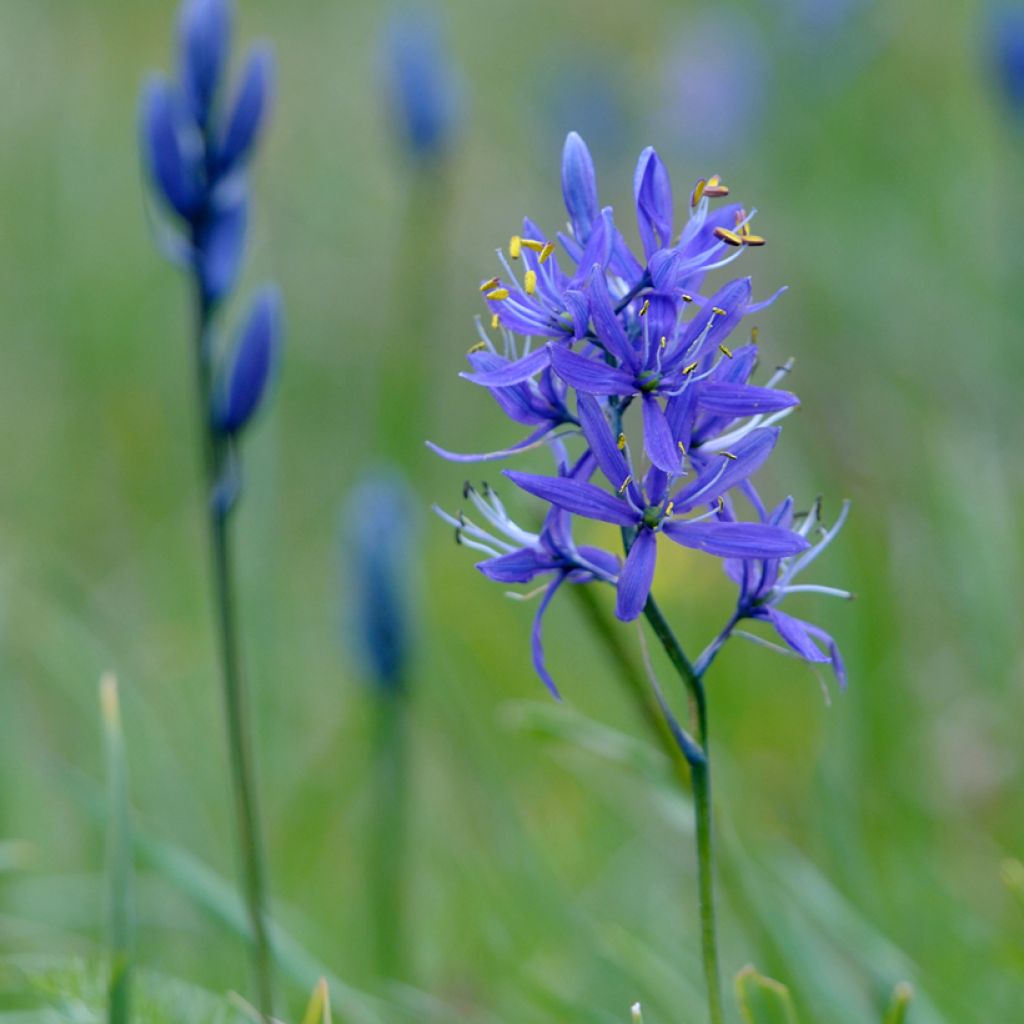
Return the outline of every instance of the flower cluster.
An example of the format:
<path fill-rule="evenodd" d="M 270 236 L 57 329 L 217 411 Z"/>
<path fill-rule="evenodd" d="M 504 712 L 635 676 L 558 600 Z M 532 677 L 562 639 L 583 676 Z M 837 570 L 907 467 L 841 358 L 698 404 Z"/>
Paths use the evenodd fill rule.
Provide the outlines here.
<path fill-rule="evenodd" d="M 554 593 L 565 582 L 605 581 L 617 587 L 616 613 L 621 620 L 634 620 L 648 604 L 660 538 L 722 558 L 741 591 L 736 611 L 718 645 L 744 617 L 769 621 L 795 655 L 811 661 L 832 661 L 842 673 L 833 642 L 824 633 L 775 609 L 778 599 L 795 589 L 790 581 L 834 535 L 835 528 L 812 548 L 810 514 L 795 527 L 791 500 L 768 515 L 750 481 L 777 444 L 781 421 L 799 404 L 782 386 L 788 363 L 759 385 L 752 382 L 758 367 L 756 329 L 745 344 L 728 345 L 744 320 L 776 299 L 755 302 L 749 277 L 731 280 L 712 292 L 706 288 L 708 273 L 731 264 L 746 249 L 766 244 L 751 228 L 753 215 L 734 203 L 714 204 L 730 192 L 717 176 L 698 181 L 688 197 L 686 222 L 677 229 L 672 188 L 665 166 L 653 148 L 641 153 L 634 179 L 634 199 L 643 259 L 633 254 L 616 225 L 612 209 L 599 205 L 593 161 L 582 139 L 574 133 L 565 140 L 561 183 L 569 221 L 566 231 L 551 239 L 529 220 L 498 255 L 502 272 L 479 286 L 489 311 L 489 328 L 478 319 L 479 342 L 470 350 L 465 378 L 487 389 L 507 416 L 531 430 L 526 438 L 501 451 L 467 455 L 430 446 L 446 458 L 462 462 L 497 459 L 547 444 L 555 458 L 554 476 L 507 470 L 503 474 L 520 489 L 545 501 L 549 510 L 539 534 L 523 530 L 512 521 L 493 490 L 464 492 L 487 525 L 478 525 L 469 515 L 439 513 L 455 527 L 458 541 L 489 556 L 477 566 L 486 576 L 509 584 L 548 579 L 534 625 L 534 661 L 538 672 L 553 691 L 540 642 L 540 621 Z M 573 543 L 573 517 L 614 524 L 621 527 L 626 559 Z M 742 494 L 758 515 L 752 522 L 738 519 L 735 496 Z M 568 445 L 582 437 L 583 453 L 571 457 Z"/>
<path fill-rule="evenodd" d="M 204 399 L 208 404 L 211 430 L 226 441 L 236 436 L 257 411 L 273 372 L 281 335 L 281 302 L 276 288 L 267 284 L 257 292 L 234 342 L 214 370 L 215 346 L 211 322 L 236 281 L 244 256 L 249 204 L 246 170 L 266 120 L 272 92 L 273 60 L 270 48 L 261 44 L 250 49 L 230 103 L 224 97 L 231 34 L 232 6 L 229 0 L 184 0 L 178 19 L 178 81 L 154 73 L 141 92 L 140 141 L 144 164 L 157 199 L 159 238 L 168 257 L 188 269 L 195 285 L 201 340 L 200 358 L 204 374 L 211 379 Z"/>

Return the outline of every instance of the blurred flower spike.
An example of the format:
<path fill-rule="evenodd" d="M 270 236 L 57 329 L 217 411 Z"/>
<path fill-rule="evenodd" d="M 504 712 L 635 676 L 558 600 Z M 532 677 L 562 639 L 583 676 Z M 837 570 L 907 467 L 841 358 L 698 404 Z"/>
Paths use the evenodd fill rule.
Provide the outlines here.
<path fill-rule="evenodd" d="M 822 630 L 777 611 L 777 602 L 798 590 L 844 593 L 792 581 L 834 538 L 838 525 L 817 538 L 817 510 L 795 525 L 790 500 L 768 516 L 751 481 L 768 460 L 780 437 L 781 423 L 799 405 L 797 397 L 780 386 L 790 369 L 786 364 L 755 385 L 759 354 L 756 329 L 735 346 L 731 339 L 745 321 L 776 299 L 755 300 L 750 277 L 733 278 L 711 291 L 707 276 L 767 242 L 753 230 L 754 211 L 724 200 L 731 191 L 717 174 L 699 179 L 677 205 L 667 168 L 653 147 L 641 152 L 633 179 L 634 213 L 642 251 L 634 255 L 617 225 L 613 209 L 600 205 L 594 161 L 581 136 L 570 132 L 562 152 L 561 185 L 569 226 L 552 237 L 527 218 L 498 253 L 500 271 L 478 286 L 489 315 L 468 355 L 470 370 L 461 375 L 487 391 L 511 420 L 532 428 L 526 438 L 498 451 L 468 455 L 430 446 L 445 458 L 460 462 L 493 460 L 547 446 L 554 462 L 555 475 L 503 470 L 514 486 L 545 503 L 544 525 L 539 534 L 517 526 L 492 488 L 464 490 L 475 516 L 438 511 L 462 544 L 488 556 L 476 566 L 487 577 L 507 584 L 543 582 L 533 628 L 532 653 L 536 671 L 552 692 L 558 694 L 544 659 L 540 621 L 562 583 L 611 583 L 617 590 L 616 615 L 633 621 L 647 609 L 663 540 L 720 558 L 740 590 L 737 609 L 699 667 L 703 670 L 742 618 L 764 620 L 779 633 L 789 650 L 808 661 L 832 663 L 841 682 L 844 670 L 834 643 Z M 621 530 L 625 557 L 573 542 L 575 520 L 612 524 Z M 752 507 L 755 517 L 741 521 L 737 501 Z"/>
<path fill-rule="evenodd" d="M 993 5 L 989 14 L 987 48 L 994 76 L 1005 103 L 1013 115 L 1024 125 L 1024 5 L 1002 3 Z"/>
<path fill-rule="evenodd" d="M 225 79 L 230 47 L 233 9 L 230 0 L 185 0 L 180 11 L 178 29 L 178 81 L 157 73 L 150 76 L 143 89 L 140 115 L 141 151 L 152 186 L 174 223 L 166 247 L 171 258 L 192 268 L 202 288 L 203 301 L 212 308 L 235 284 L 243 257 L 248 215 L 248 192 L 244 172 L 266 122 L 273 90 L 274 60 L 268 45 L 256 45 L 249 51 L 233 94 L 228 99 Z"/>
<path fill-rule="evenodd" d="M 443 22 L 435 9 L 427 6 L 411 6 L 394 13 L 386 25 L 383 43 L 382 68 L 386 97 L 392 119 L 401 141 L 414 158 L 426 164 L 440 160 L 449 153 L 459 127 L 462 99 L 460 84 L 445 40 Z"/>
<path fill-rule="evenodd" d="M 346 615 L 346 634 L 359 666 L 369 680 L 384 693 L 398 693 L 405 689 L 414 641 L 414 601 L 419 502 L 405 478 L 397 470 L 379 467 L 361 478 L 351 492 L 342 513 L 342 589 Z"/>

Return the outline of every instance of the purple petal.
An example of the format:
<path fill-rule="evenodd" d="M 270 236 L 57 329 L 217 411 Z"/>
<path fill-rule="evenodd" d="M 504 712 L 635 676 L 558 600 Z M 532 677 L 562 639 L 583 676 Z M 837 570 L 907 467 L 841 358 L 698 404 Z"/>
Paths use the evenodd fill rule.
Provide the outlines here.
<path fill-rule="evenodd" d="M 717 292 L 686 326 L 676 353 L 677 358 L 695 359 L 703 352 L 711 351 L 724 341 L 746 313 L 751 293 L 751 283 L 749 277 L 730 282 Z M 691 352 L 691 347 L 708 327 L 709 321 L 711 325 L 701 346 Z M 725 315 L 713 314 L 712 309 L 724 309 Z"/>
<path fill-rule="evenodd" d="M 695 480 L 676 495 L 675 502 L 679 511 L 685 511 L 700 503 L 710 503 L 755 472 L 769 457 L 778 439 L 780 427 L 753 430 L 737 443 L 730 454 L 735 457 L 728 458 L 720 453 L 708 456 L 711 460 Z M 721 459 L 727 460 L 723 466 Z"/>
<path fill-rule="evenodd" d="M 769 525 L 755 523 L 666 521 L 662 528 L 667 535 L 679 544 L 725 558 L 757 559 L 783 557 L 801 552 L 809 546 L 807 541 L 792 531 Z"/>
<path fill-rule="evenodd" d="M 655 251 L 670 245 L 672 234 L 673 204 L 670 178 L 661 159 L 652 147 L 647 147 L 640 156 L 634 179 L 634 193 L 638 216 L 638 225 L 646 256 L 650 257 Z"/>
<path fill-rule="evenodd" d="M 820 650 L 813 640 L 808 630 L 808 624 L 796 618 L 771 607 L 766 607 L 763 611 L 763 617 L 769 621 L 786 644 L 803 659 L 816 663 L 825 663 L 832 660 Z"/>
<path fill-rule="evenodd" d="M 641 613 L 648 599 L 654 574 L 656 559 L 656 535 L 651 529 L 640 529 L 631 547 L 619 577 L 617 595 L 616 616 L 623 621 L 632 621 Z"/>
<path fill-rule="evenodd" d="M 656 398 L 651 393 L 643 393 L 642 404 L 644 435 L 644 448 L 654 464 L 668 474 L 679 474 L 681 467 L 681 454 L 673 438 L 669 424 Z"/>
<path fill-rule="evenodd" d="M 637 391 L 633 376 L 600 360 L 587 358 L 573 352 L 563 346 L 549 344 L 551 366 L 557 375 L 568 384 L 579 391 L 594 395 L 630 395 Z"/>
<path fill-rule="evenodd" d="M 429 441 L 425 442 L 426 446 L 436 454 L 450 461 L 463 463 L 489 461 L 505 458 L 534 448 L 541 444 L 556 427 L 552 424 L 545 424 L 522 441 L 506 449 L 478 454 L 463 454 L 451 452 Z"/>
<path fill-rule="evenodd" d="M 548 587 L 542 598 L 535 615 L 531 635 L 532 657 L 535 670 L 557 701 L 561 699 L 559 692 L 546 668 L 542 638 L 542 627 L 543 617 L 553 596 L 565 578 L 563 574 L 556 577 Z"/>
<path fill-rule="evenodd" d="M 549 559 L 542 559 L 534 549 L 524 548 L 477 563 L 476 567 L 482 574 L 495 581 L 505 583 L 526 583 L 535 578 L 539 573 L 551 571 L 554 567 Z"/>
<path fill-rule="evenodd" d="M 565 478 L 556 478 L 507 470 L 502 473 L 523 490 L 576 514 L 589 518 L 624 526 L 635 524 L 638 517 L 634 510 L 623 500 L 614 497 L 594 485 Z"/>
<path fill-rule="evenodd" d="M 603 268 L 594 268 L 589 278 L 590 313 L 594 323 L 596 335 L 606 349 L 626 367 L 636 373 L 640 367 L 639 355 L 634 348 L 614 310 Z"/>
<path fill-rule="evenodd" d="M 742 384 L 720 383 L 709 380 L 698 387 L 697 400 L 701 409 L 715 414 L 733 417 L 740 417 L 771 412 L 791 407 L 799 404 L 799 399 L 792 393 L 771 388 Z"/>
<path fill-rule="evenodd" d="M 592 159 L 586 144 L 576 132 L 569 132 L 563 148 L 561 175 L 564 201 L 572 223 L 576 240 L 584 246 L 588 241 L 599 212 L 596 178 Z"/>
<path fill-rule="evenodd" d="M 534 376 L 549 365 L 550 360 L 548 347 L 542 346 L 520 359 L 498 369 L 469 373 L 463 372 L 459 375 L 474 383 L 487 387 L 505 387 L 521 383 Z"/>
<path fill-rule="evenodd" d="M 579 393 L 577 401 L 580 424 L 587 442 L 602 471 L 613 487 L 620 488 L 630 475 L 630 470 L 624 454 L 619 449 L 603 410 L 595 399 L 583 393 Z"/>

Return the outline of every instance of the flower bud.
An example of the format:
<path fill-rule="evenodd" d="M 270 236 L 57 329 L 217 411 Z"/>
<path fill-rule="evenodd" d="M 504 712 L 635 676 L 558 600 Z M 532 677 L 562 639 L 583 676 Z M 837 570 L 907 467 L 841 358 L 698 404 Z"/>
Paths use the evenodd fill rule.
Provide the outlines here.
<path fill-rule="evenodd" d="M 188 126 L 184 119 L 181 100 L 173 86 L 161 76 L 152 76 L 144 85 L 140 107 L 140 143 L 147 172 L 162 197 L 173 210 L 185 219 L 190 219 L 196 212 L 201 202 L 200 184 L 197 165 L 198 147 L 188 145 Z"/>
<path fill-rule="evenodd" d="M 191 112 L 200 127 L 205 128 L 209 121 L 213 104 L 227 59 L 231 30 L 231 9 L 229 0 L 185 0 L 179 18 L 179 64 L 182 87 Z"/>
<path fill-rule="evenodd" d="M 220 173 L 226 173 L 235 165 L 246 160 L 251 154 L 268 113 L 273 90 L 274 72 L 274 59 L 272 50 L 267 46 L 257 46 L 250 51 L 242 74 L 240 83 L 229 113 L 218 160 Z"/>

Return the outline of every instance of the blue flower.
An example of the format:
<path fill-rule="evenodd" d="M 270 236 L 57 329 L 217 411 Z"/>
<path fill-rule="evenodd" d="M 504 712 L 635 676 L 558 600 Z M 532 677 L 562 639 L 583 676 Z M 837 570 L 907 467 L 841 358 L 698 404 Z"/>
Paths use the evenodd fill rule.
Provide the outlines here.
<path fill-rule="evenodd" d="M 1024 11 L 1018 5 L 993 4 L 989 17 L 989 50 L 998 84 L 1010 111 L 1024 120 Z"/>
<path fill-rule="evenodd" d="M 443 157 L 449 150 L 458 126 L 461 101 L 459 84 L 452 70 L 451 61 L 442 37 L 440 21 L 431 9 L 404 10 L 394 16 L 387 27 L 383 58 L 387 94 L 394 120 L 411 153 L 420 160 L 429 161 Z"/>
<path fill-rule="evenodd" d="M 235 285 L 243 256 L 248 217 L 248 196 L 243 169 L 255 148 L 267 118 L 273 87 L 273 56 L 267 45 L 256 46 L 249 52 L 234 96 L 227 102 L 224 81 L 231 37 L 231 6 L 227 0 L 185 0 L 179 16 L 178 51 L 179 81 L 152 75 L 143 88 L 140 115 L 140 148 L 154 191 L 171 218 L 169 255 L 192 268 L 204 303 L 214 307 Z"/>

